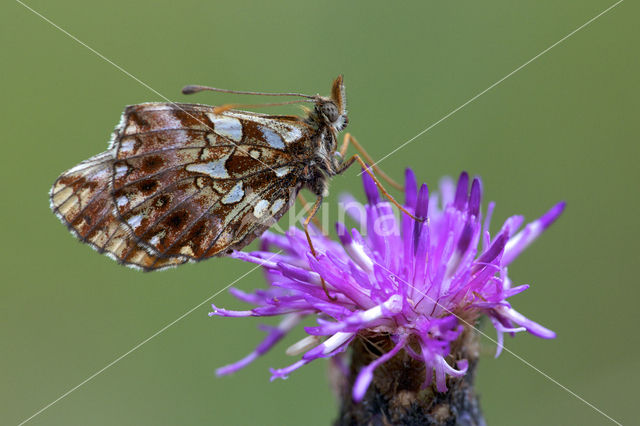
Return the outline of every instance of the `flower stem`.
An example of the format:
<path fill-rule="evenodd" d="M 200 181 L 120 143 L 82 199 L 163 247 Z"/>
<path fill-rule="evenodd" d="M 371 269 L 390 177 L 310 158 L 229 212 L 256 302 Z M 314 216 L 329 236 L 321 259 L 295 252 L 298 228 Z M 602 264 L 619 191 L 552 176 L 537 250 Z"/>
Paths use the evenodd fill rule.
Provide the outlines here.
<path fill-rule="evenodd" d="M 333 369 L 332 378 L 340 399 L 340 412 L 334 426 L 359 425 L 449 425 L 486 426 L 474 388 L 475 369 L 478 362 L 478 336 L 473 330 L 466 328 L 462 334 L 452 347 L 452 355 L 447 361 L 467 359 L 469 363 L 468 373 L 460 378 L 448 377 L 447 382 L 447 391 L 443 393 L 437 392 L 433 380 L 431 385 L 423 388 L 425 377 L 425 363 L 412 358 L 403 350 L 375 371 L 373 380 L 362 401 L 358 403 L 353 401 L 352 394 L 353 385 L 359 371 L 382 353 L 388 351 L 393 345 L 388 336 L 375 335 L 355 340 L 351 348 L 351 361 L 346 374 Z"/>

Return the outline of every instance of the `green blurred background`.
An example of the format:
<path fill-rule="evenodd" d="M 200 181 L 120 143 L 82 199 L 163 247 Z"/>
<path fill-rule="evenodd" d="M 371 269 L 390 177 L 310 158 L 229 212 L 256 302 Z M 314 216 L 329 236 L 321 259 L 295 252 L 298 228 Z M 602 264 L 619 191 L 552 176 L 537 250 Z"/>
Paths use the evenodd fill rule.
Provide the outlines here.
<path fill-rule="evenodd" d="M 442 175 L 457 175 L 462 169 L 483 176 L 487 198 L 497 202 L 494 226 L 515 212 L 533 220 L 561 198 L 569 202 L 565 215 L 509 268 L 514 283 L 532 283 L 531 289 L 511 300 L 516 309 L 556 331 L 559 338 L 547 342 L 525 334 L 507 340 L 507 347 L 617 420 L 630 425 L 637 411 L 637 383 L 640 379 L 637 266 L 639 259 L 638 141 L 639 119 L 638 4 L 627 0 L 382 162 L 383 169 L 399 179 L 407 165 L 433 187 Z M 28 0 L 29 5 L 173 101 L 216 103 L 257 100 L 216 94 L 180 96 L 180 87 L 191 82 L 245 90 L 326 92 L 338 73 L 345 75 L 350 114 L 349 130 L 379 159 L 613 4 L 609 1 L 471 1 L 380 3 L 366 2 L 60 1 Z M 6 0 L 0 8 L 2 58 L 1 251 L 1 311 L 0 423 L 17 425 L 251 269 L 250 265 L 228 259 L 216 259 L 160 273 L 143 274 L 123 267 L 76 241 L 49 211 L 47 191 L 58 173 L 103 150 L 125 104 L 162 99 L 19 4 Z M 324 360 L 310 364 L 284 381 L 269 382 L 268 367 L 281 367 L 296 360 L 284 356 L 284 348 L 302 335 L 300 331 L 251 366 L 231 377 L 215 378 L 214 369 L 248 354 L 262 338 L 257 319 L 209 319 L 208 302 L 31 420 L 32 425 L 330 424 L 338 405 L 329 391 Z M 506 352 L 494 361 L 492 344 L 486 340 L 477 383 L 489 425 L 608 424 L 607 419 Z M 356 168 L 333 180 L 330 205 L 343 190 L 362 196 Z M 235 284 L 246 291 L 264 283 L 256 270 Z M 218 306 L 241 307 L 226 291 L 212 299 Z"/>

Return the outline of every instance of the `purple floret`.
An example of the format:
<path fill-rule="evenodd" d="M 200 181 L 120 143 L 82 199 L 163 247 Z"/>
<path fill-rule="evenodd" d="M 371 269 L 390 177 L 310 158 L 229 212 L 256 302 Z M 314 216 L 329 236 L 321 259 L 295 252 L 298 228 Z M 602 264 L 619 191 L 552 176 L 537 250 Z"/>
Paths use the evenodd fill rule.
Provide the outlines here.
<path fill-rule="evenodd" d="M 446 376 L 461 377 L 467 372 L 468 362 L 462 358 L 453 367 L 446 360 L 451 353 L 451 345 L 470 323 L 462 318 L 477 318 L 481 313 L 489 317 L 498 335 L 497 357 L 503 348 L 503 334 L 524 331 L 544 339 L 555 338 L 555 333 L 532 321 L 513 309 L 507 299 L 527 289 L 529 285 L 511 286 L 506 267 L 562 213 L 566 203 L 560 202 L 542 216 L 518 231 L 524 221 L 521 216 L 510 216 L 494 238 L 489 234 L 489 222 L 495 205 L 490 202 L 484 222 L 481 215 L 482 185 L 480 179 L 474 178 L 469 189 L 469 176 L 464 171 L 456 184 L 448 179 L 442 181 L 439 193 L 430 195 L 426 184 L 418 189 L 413 171 L 406 170 L 405 206 L 419 221 L 402 212 L 399 221 L 390 204 L 382 199 L 372 179 L 364 172 L 363 177 L 367 205 L 354 207 L 354 198 L 348 195 L 341 198 L 351 204 L 345 209 L 360 226 L 350 231 L 344 223 L 336 223 L 338 242 L 318 234 L 312 238 L 317 257 L 312 255 L 303 231 L 294 226 L 283 236 L 267 232 L 262 239 L 261 250 L 250 253 L 236 252 L 232 257 L 262 265 L 270 286 L 248 294 L 235 289 L 231 292 L 240 300 L 256 306 L 249 311 L 231 311 L 214 307 L 209 316 L 241 317 L 254 316 L 283 316 L 277 327 L 263 327 L 268 335 L 255 350 L 242 360 L 218 370 L 219 375 L 234 373 L 268 351 L 307 316 L 314 315 L 318 325 L 305 328 L 306 337 L 287 351 L 292 354 L 303 353 L 300 360 L 285 368 L 271 370 L 272 378 L 285 378 L 293 371 L 318 358 L 331 358 L 343 352 L 358 335 L 385 334 L 394 342 L 393 348 L 360 371 L 353 388 L 353 399 L 362 400 L 373 377 L 374 370 L 402 350 L 426 365 L 425 386 L 430 385 L 435 375 L 435 387 L 440 392 L 447 391 Z M 322 287 L 322 278 L 326 284 L 328 295 Z"/>

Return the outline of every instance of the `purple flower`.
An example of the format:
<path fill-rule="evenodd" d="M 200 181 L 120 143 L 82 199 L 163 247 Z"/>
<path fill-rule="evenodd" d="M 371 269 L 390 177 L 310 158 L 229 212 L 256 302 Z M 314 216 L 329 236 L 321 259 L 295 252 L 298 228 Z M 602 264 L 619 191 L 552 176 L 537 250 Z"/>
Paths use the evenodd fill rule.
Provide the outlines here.
<path fill-rule="evenodd" d="M 519 230 L 523 222 L 523 216 L 511 216 L 493 238 L 488 231 L 494 203 L 490 203 L 484 221 L 481 212 L 482 185 L 479 178 L 474 178 L 469 191 L 469 176 L 463 171 L 456 186 L 449 178 L 442 181 L 439 194 L 429 194 L 426 184 L 417 189 L 414 173 L 407 169 L 405 189 L 405 208 L 423 221 L 416 221 L 404 213 L 398 221 L 389 203 L 382 200 L 374 183 L 367 174 L 362 174 L 368 203 L 362 207 L 349 196 L 343 197 L 347 212 L 360 227 L 349 232 L 343 223 L 336 224 L 339 243 L 321 235 L 312 237 L 317 257 L 312 256 L 304 232 L 294 226 L 283 236 L 267 232 L 262 239 L 261 250 L 252 253 L 236 252 L 233 257 L 263 265 L 270 287 L 248 294 L 236 289 L 231 290 L 236 297 L 257 307 L 247 311 L 230 311 L 214 306 L 210 316 L 244 317 L 249 316 L 283 316 L 278 327 L 264 327 L 268 335 L 255 350 L 242 360 L 218 370 L 219 375 L 233 373 L 266 352 L 308 315 L 314 315 L 318 325 L 304 328 L 308 336 L 288 349 L 289 354 L 303 354 L 300 360 L 285 368 L 271 370 L 272 378 L 285 378 L 294 370 L 318 358 L 330 358 L 342 353 L 358 335 L 377 333 L 389 335 L 395 346 L 360 371 L 353 388 L 353 398 L 357 401 L 362 399 L 373 377 L 374 370 L 402 350 L 426 365 L 425 386 L 430 384 L 434 374 L 436 390 L 446 392 L 446 376 L 461 377 L 467 372 L 468 360 L 450 358 L 452 344 L 467 326 L 482 314 L 489 317 L 498 334 L 497 357 L 502 349 L 503 334 L 525 331 L 542 338 L 555 338 L 555 333 L 530 320 L 512 308 L 507 299 L 527 289 L 529 285 L 511 286 L 506 267 L 562 213 L 565 203 L 559 203 L 541 217 Z M 328 296 L 322 287 L 321 276 L 327 284 Z"/>

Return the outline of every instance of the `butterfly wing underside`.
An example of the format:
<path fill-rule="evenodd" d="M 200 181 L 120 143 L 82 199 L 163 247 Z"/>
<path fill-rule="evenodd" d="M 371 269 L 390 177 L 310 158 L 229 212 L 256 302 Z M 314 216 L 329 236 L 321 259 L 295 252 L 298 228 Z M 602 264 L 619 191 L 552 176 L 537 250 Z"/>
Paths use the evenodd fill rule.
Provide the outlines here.
<path fill-rule="evenodd" d="M 213 107 L 203 105 L 152 103 L 128 107 L 115 131 L 109 149 L 62 174 L 55 182 L 50 194 L 52 209 L 79 239 L 123 263 L 146 270 L 153 270 L 225 254 L 232 250 L 241 249 L 279 219 L 290 207 L 300 186 L 298 175 L 305 160 L 291 153 L 293 145 L 308 143 L 313 130 L 298 118 L 232 111 L 215 114 Z"/>

